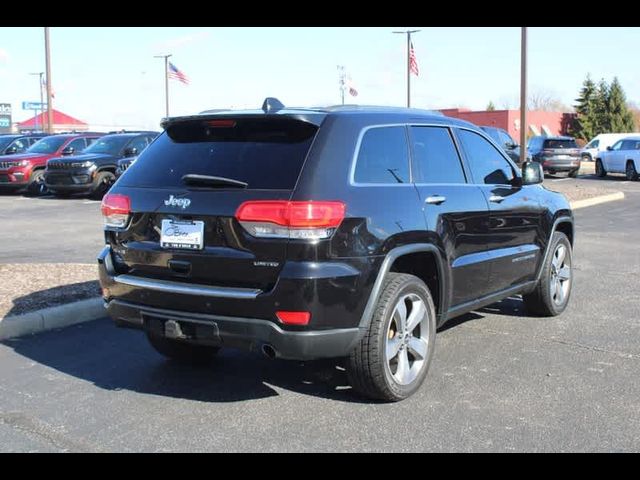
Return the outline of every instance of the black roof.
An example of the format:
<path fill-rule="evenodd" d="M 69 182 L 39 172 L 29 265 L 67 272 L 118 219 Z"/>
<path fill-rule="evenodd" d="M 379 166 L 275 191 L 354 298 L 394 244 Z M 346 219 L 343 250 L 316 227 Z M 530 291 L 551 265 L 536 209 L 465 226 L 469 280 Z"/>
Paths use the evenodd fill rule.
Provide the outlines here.
<path fill-rule="evenodd" d="M 329 115 L 349 116 L 370 115 L 390 115 L 396 121 L 409 121 L 416 120 L 462 126 L 477 128 L 474 124 L 466 121 L 445 116 L 438 111 L 402 107 L 367 105 L 335 105 L 320 107 L 285 107 L 265 113 L 263 109 L 232 110 L 216 109 L 207 110 L 195 115 L 164 118 L 161 123 L 164 129 L 171 124 L 179 122 L 217 117 L 231 115 L 241 115 L 261 117 L 268 115 L 278 115 L 291 117 L 318 125 Z"/>
<path fill-rule="evenodd" d="M 559 136 L 561 135 L 556 136 L 538 135 L 534 137 L 531 138 L 537 138 L 537 137 L 546 139 L 551 140 L 575 140 L 575 138 L 570 136 Z"/>

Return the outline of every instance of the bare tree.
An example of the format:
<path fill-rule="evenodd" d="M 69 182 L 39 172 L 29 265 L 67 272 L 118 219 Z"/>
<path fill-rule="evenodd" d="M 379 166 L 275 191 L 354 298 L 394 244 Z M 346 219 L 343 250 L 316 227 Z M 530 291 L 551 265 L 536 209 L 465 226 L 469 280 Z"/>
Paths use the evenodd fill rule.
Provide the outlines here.
<path fill-rule="evenodd" d="M 569 112 L 573 110 L 571 107 L 563 103 L 559 97 L 554 92 L 547 89 L 537 88 L 532 90 L 528 96 L 527 103 L 527 108 L 530 110 L 537 110 L 559 112 Z"/>

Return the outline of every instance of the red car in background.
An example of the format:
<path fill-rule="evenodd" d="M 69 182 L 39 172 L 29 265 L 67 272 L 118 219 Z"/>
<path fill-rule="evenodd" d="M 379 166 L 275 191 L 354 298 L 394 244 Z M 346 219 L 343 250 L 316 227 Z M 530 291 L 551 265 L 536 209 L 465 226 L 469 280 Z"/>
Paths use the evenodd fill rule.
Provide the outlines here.
<path fill-rule="evenodd" d="M 50 158 L 77 154 L 81 152 L 94 141 L 102 136 L 102 134 L 83 134 L 61 134 L 44 137 L 29 147 L 25 153 L 0 156 L 0 190 L 25 191 L 30 194 L 37 195 L 45 193 L 46 189 L 43 176 L 47 162 Z"/>

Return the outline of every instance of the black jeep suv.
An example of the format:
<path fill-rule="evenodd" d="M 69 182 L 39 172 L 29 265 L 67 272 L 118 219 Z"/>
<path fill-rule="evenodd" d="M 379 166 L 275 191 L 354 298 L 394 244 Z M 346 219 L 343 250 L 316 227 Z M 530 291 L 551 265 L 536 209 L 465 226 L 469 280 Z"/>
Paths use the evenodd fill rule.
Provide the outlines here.
<path fill-rule="evenodd" d="M 44 178 L 47 189 L 55 195 L 63 197 L 76 193 L 90 194 L 94 197 L 99 198 L 107 192 L 116 178 L 117 163 L 120 158 L 134 157 L 144 150 L 158 134 L 157 132 L 128 132 L 103 136 L 86 149 L 79 155 L 75 155 L 50 159 L 47 163 Z"/>
<path fill-rule="evenodd" d="M 300 360 L 343 356 L 352 386 L 366 396 L 393 401 L 409 397 L 424 381 L 434 349 L 436 329 L 451 318 L 519 293 L 527 307 L 538 315 L 557 315 L 566 308 L 572 285 L 573 214 L 565 197 L 543 188 L 540 164 L 526 162 L 521 171 L 489 137 L 473 124 L 419 110 L 382 107 L 331 107 L 324 109 L 287 109 L 269 98 L 261 110 L 211 114 L 165 119 L 160 137 L 128 168 L 102 201 L 106 246 L 98 257 L 101 285 L 106 308 L 117 325 L 143 329 L 153 347 L 173 360 L 208 361 L 220 347 L 237 347 L 260 351 L 270 357 Z"/>

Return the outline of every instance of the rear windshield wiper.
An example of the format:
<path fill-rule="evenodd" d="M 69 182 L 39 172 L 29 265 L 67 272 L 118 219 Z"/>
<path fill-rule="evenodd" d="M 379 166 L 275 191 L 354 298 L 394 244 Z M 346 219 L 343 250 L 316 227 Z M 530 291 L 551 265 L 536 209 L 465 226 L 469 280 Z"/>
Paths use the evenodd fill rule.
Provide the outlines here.
<path fill-rule="evenodd" d="M 183 183 L 188 185 L 214 187 L 223 187 L 244 188 L 248 188 L 248 183 L 233 179 L 223 177 L 195 174 L 187 174 L 181 177 Z"/>

